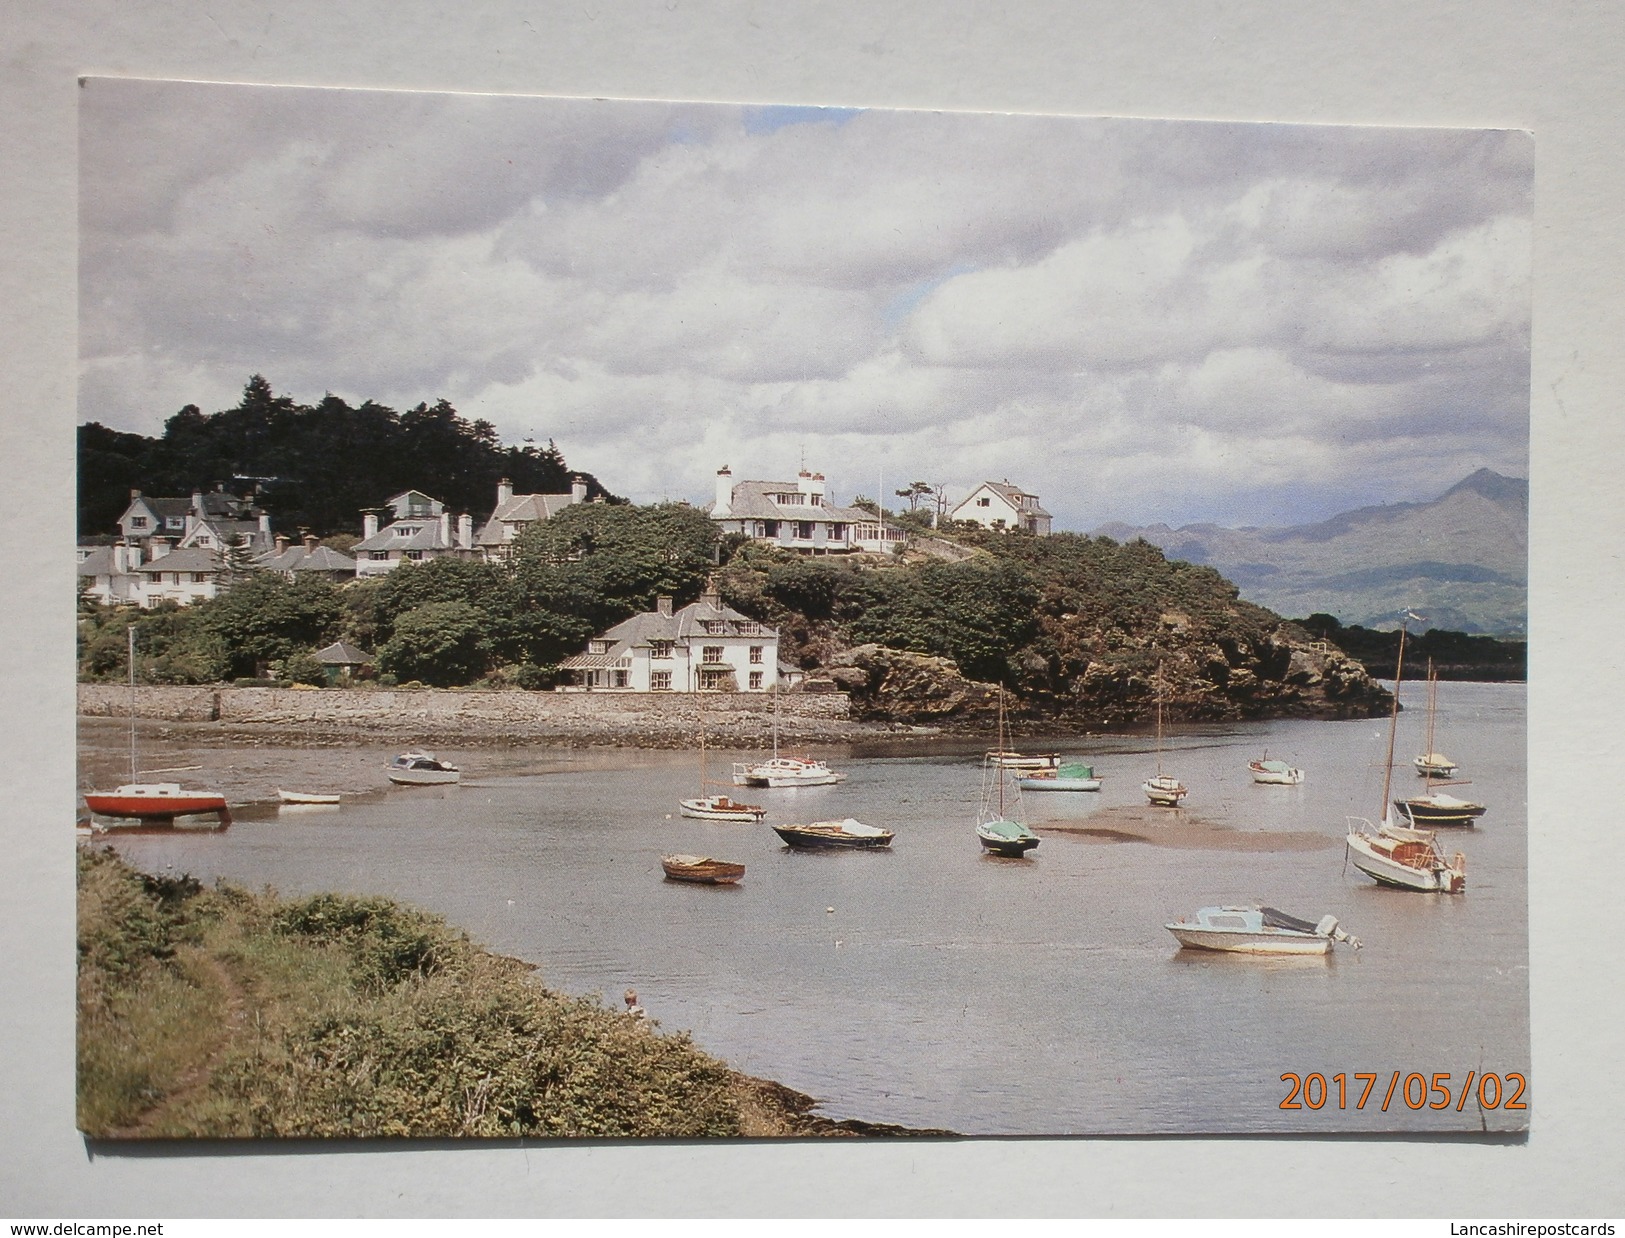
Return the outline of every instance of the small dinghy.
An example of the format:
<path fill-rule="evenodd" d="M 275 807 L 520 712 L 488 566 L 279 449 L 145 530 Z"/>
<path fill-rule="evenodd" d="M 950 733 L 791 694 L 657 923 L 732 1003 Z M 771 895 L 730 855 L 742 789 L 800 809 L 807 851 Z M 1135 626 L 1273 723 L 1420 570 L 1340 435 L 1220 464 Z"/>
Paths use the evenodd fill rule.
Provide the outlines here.
<path fill-rule="evenodd" d="M 435 785 L 454 784 L 460 782 L 460 772 L 457 766 L 437 760 L 433 754 L 422 750 L 413 750 L 398 756 L 387 766 L 387 776 L 391 782 L 401 785 Z"/>
<path fill-rule="evenodd" d="M 282 803 L 292 805 L 335 805 L 340 803 L 340 795 L 291 791 L 279 788 L 277 793 Z"/>
<path fill-rule="evenodd" d="M 1360 942 L 1342 930 L 1334 916 L 1327 915 L 1317 922 L 1307 921 L 1268 907 L 1207 907 L 1199 910 L 1193 919 L 1182 919 L 1164 926 L 1184 948 L 1256 955 L 1322 955 L 1331 951 L 1334 943 L 1343 943 L 1359 950 Z"/>
<path fill-rule="evenodd" d="M 667 878 L 673 880 L 709 884 L 731 884 L 740 880 L 745 872 L 745 865 L 699 856 L 678 854 L 661 857 L 661 865 Z"/>
<path fill-rule="evenodd" d="M 772 827 L 782 840 L 791 847 L 807 849 L 814 848 L 880 848 L 889 846 L 894 836 L 892 832 L 848 818 L 842 821 L 817 822 L 805 825 L 796 824 Z"/>

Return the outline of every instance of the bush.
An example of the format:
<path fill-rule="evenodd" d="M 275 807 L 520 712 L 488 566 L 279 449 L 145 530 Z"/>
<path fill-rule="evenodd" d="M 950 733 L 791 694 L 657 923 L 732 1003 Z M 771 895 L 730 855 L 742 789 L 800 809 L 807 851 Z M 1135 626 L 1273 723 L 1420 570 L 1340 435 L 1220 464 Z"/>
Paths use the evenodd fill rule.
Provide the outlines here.
<path fill-rule="evenodd" d="M 322 687 L 327 684 L 326 668 L 310 652 L 299 652 L 272 664 L 273 678 L 284 683 Z"/>

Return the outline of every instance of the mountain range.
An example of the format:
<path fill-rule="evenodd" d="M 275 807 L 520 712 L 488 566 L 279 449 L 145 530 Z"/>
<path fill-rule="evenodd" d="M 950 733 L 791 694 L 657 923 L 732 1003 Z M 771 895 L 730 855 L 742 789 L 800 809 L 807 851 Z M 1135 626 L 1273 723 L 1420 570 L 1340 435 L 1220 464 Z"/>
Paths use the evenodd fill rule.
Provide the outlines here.
<path fill-rule="evenodd" d="M 1140 537 L 1162 549 L 1169 558 L 1212 566 L 1239 587 L 1242 597 L 1291 618 L 1326 612 L 1346 624 L 1392 628 L 1403 609 L 1420 614 L 1428 627 L 1521 638 L 1527 627 L 1528 481 L 1481 468 L 1431 501 L 1395 503 L 1356 509 L 1315 524 L 1287 527 L 1230 529 L 1211 524 L 1135 527 L 1114 522 L 1092 531 L 1122 542 Z"/>

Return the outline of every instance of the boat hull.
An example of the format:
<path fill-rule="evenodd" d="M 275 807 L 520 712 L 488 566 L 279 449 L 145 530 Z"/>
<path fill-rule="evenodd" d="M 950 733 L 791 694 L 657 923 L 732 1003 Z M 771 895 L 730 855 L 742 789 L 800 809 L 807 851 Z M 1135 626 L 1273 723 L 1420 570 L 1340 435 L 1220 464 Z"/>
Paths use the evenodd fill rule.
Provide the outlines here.
<path fill-rule="evenodd" d="M 1395 800 L 1394 805 L 1397 812 L 1415 826 L 1421 828 L 1450 827 L 1469 827 L 1487 811 L 1486 806 L 1467 803 L 1442 805 L 1424 800 Z"/>
<path fill-rule="evenodd" d="M 676 855 L 661 857 L 661 865 L 666 877 L 671 880 L 704 884 L 732 884 L 738 882 L 745 873 L 745 865 L 703 857 Z"/>
<path fill-rule="evenodd" d="M 1172 923 L 1164 926 L 1184 948 L 1251 955 L 1324 955 L 1330 952 L 1333 944 L 1331 938 L 1285 931 L 1224 931 Z"/>
<path fill-rule="evenodd" d="M 1172 779 L 1154 779 L 1142 784 L 1142 789 L 1151 804 L 1158 806 L 1177 807 L 1180 801 L 1188 795 L 1188 790 Z"/>
<path fill-rule="evenodd" d="M 1014 753 L 995 752 L 987 754 L 987 763 L 1003 768 L 1015 770 L 1052 770 L 1059 767 L 1060 759 L 1059 754 L 1050 754 L 1030 756 Z"/>
<path fill-rule="evenodd" d="M 1036 836 L 1014 839 L 993 838 L 978 832 L 978 838 L 983 848 L 992 854 L 1012 858 L 1019 858 L 1039 845 L 1040 839 Z"/>
<path fill-rule="evenodd" d="M 1254 763 L 1250 765 L 1253 782 L 1262 785 L 1280 785 L 1289 786 L 1302 784 L 1304 778 L 1303 771 L 1295 768 L 1282 769 L 1266 769 L 1259 763 Z"/>
<path fill-rule="evenodd" d="M 91 792 L 85 795 L 86 806 L 93 812 L 104 816 L 150 820 L 169 820 L 179 816 L 225 813 L 228 808 L 226 798 L 220 793 L 185 791 L 171 784 L 134 784 L 106 793 Z"/>
<path fill-rule="evenodd" d="M 444 785 L 455 784 L 460 781 L 460 771 L 450 770 L 412 770 L 390 769 L 387 774 L 389 781 L 398 785 L 411 786 Z"/>
<path fill-rule="evenodd" d="M 708 797 L 704 799 L 680 801 L 680 815 L 692 819 L 737 822 L 758 822 L 766 816 L 766 809 L 758 806 L 735 803 L 731 801 L 719 802 L 721 797 Z"/>
<path fill-rule="evenodd" d="M 892 833 L 884 832 L 874 835 L 857 835 L 831 830 L 820 830 L 814 827 L 774 826 L 774 831 L 789 846 L 799 849 L 876 849 L 889 847 L 893 837 Z"/>
<path fill-rule="evenodd" d="M 782 788 L 833 785 L 844 780 L 845 775 L 832 771 L 820 761 L 804 761 L 786 758 L 781 758 L 756 764 L 736 764 L 732 774 L 733 785 L 760 788 Z"/>
<path fill-rule="evenodd" d="M 1060 778 L 1027 777 L 1017 779 L 1017 784 L 1020 789 L 1027 791 L 1043 791 L 1098 792 L 1103 784 L 1100 778 Z"/>
<path fill-rule="evenodd" d="M 319 794 L 296 792 L 278 789 L 278 795 L 281 802 L 285 804 L 296 805 L 335 805 L 340 803 L 340 796 L 336 794 Z"/>

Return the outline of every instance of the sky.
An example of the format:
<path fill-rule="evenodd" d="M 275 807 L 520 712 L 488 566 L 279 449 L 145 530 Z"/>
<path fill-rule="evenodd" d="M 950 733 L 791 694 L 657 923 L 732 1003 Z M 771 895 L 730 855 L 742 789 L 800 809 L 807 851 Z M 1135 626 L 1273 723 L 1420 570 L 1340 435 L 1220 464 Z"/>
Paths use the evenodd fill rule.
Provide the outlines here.
<path fill-rule="evenodd" d="M 303 403 L 331 394 L 404 408 L 443 398 L 511 443 L 555 441 L 569 463 L 634 501 L 710 500 L 718 467 L 741 479 L 789 479 L 804 467 L 824 473 L 838 502 L 925 480 L 957 502 L 982 480 L 1009 480 L 1040 497 L 1059 529 L 1090 530 L 1108 522 L 1288 526 L 1374 503 L 1432 499 L 1479 467 L 1527 477 L 1533 139 L 1520 131 L 1360 128 L 327 90 L 89 78 L 80 92 L 80 419 L 152 435 L 181 407 L 232 408 L 252 373 Z"/>

